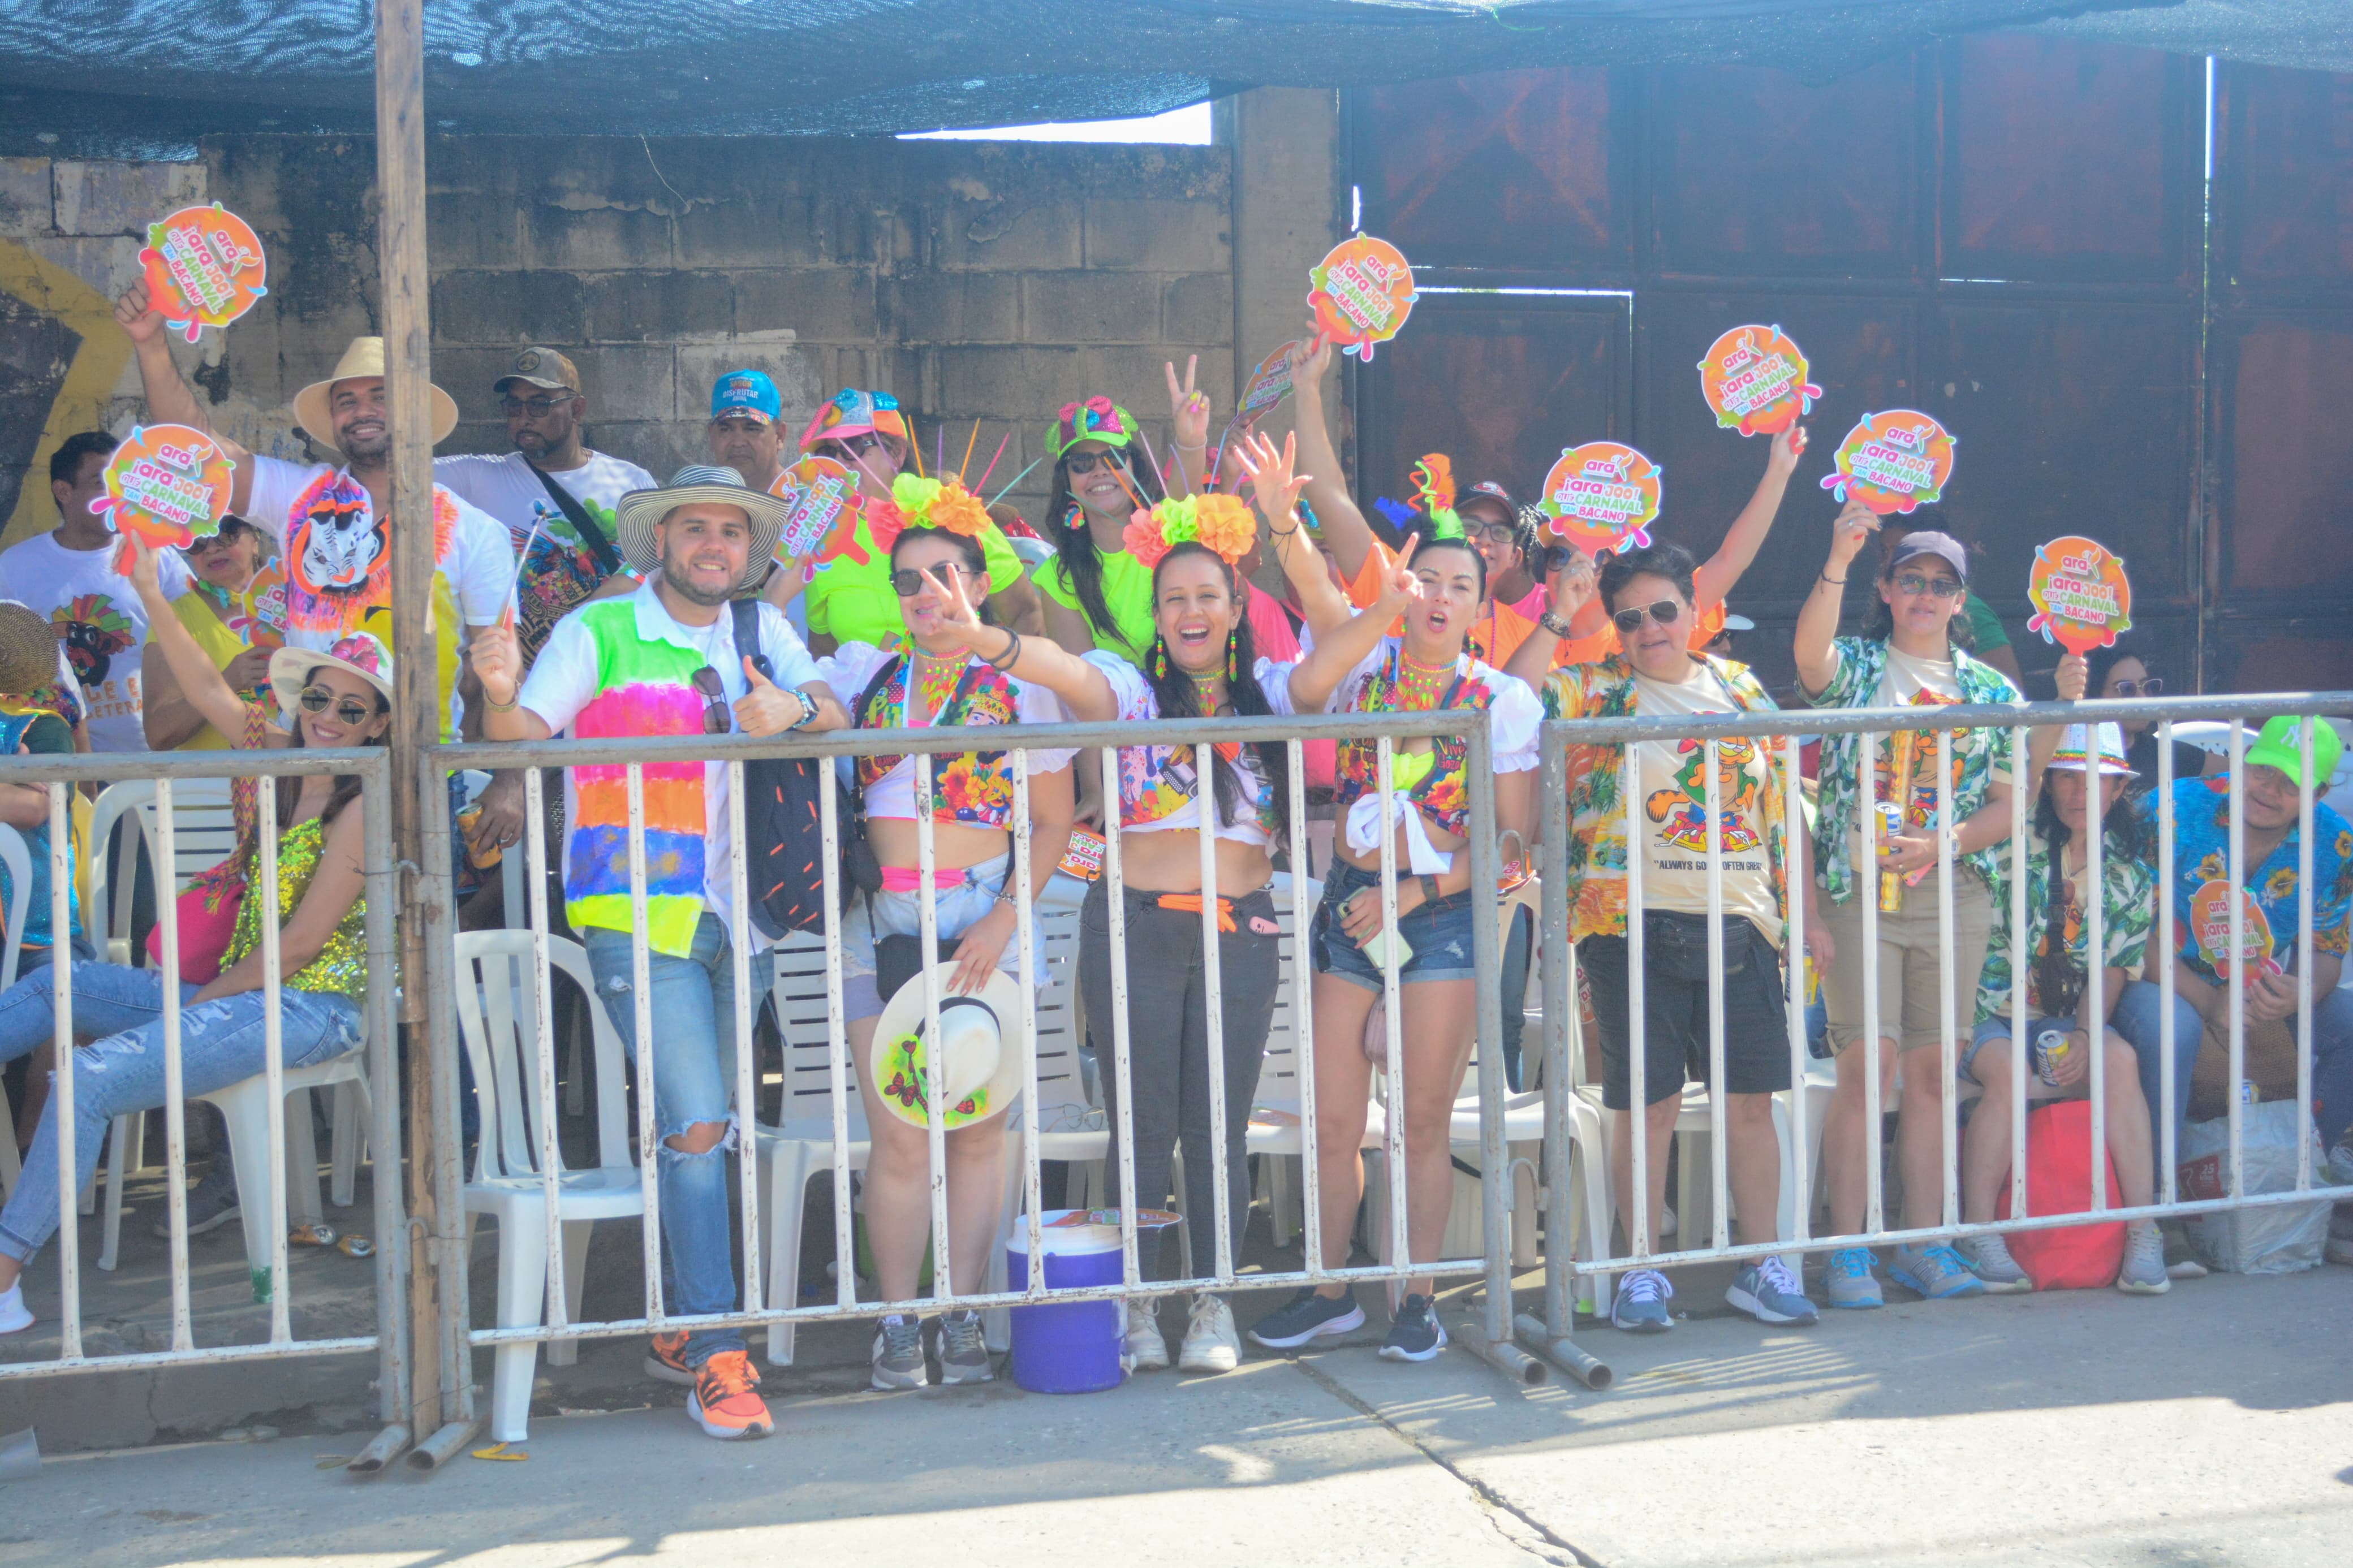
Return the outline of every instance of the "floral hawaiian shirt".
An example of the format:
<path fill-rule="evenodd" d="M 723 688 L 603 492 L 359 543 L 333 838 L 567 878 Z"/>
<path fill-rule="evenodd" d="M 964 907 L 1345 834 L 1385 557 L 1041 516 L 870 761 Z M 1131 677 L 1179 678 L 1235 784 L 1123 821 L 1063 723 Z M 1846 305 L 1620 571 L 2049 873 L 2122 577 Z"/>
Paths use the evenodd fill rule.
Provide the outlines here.
<path fill-rule="evenodd" d="M 1814 827 L 1815 875 L 1834 901 L 1845 902 L 1856 882 L 1852 854 L 1861 802 L 1859 736 L 1850 733 L 1824 738 L 1818 770 L 1818 805 Z M 1953 731 L 1951 808 L 1956 824 L 1975 813 L 1985 803 L 1998 760 L 2006 759 L 2009 743 L 2004 731 L 1982 729 Z M 1885 640 L 1846 637 L 1836 640 L 1840 666 L 1825 690 L 1808 699 L 1817 708 L 1875 706 L 1889 658 Z M 1971 704 L 2018 703 L 2023 700 L 2014 686 L 1998 671 L 1955 648 L 1952 663 L 1964 702 Z M 1988 848 L 1960 857 L 1960 863 L 1978 872 L 1989 886 L 2000 877 L 1999 849 Z M 1891 740 L 1882 737 L 1883 763 Z"/>
<path fill-rule="evenodd" d="M 2222 777 L 2178 780 L 2174 786 L 2175 836 L 2173 898 L 2178 953 L 2193 973 L 2211 985 L 2229 969 L 2228 784 Z M 2294 826 L 2262 865 L 2245 870 L 2243 939 L 2253 962 L 2269 973 L 2285 973 L 2293 964 L 2299 917 L 2298 872 L 2300 851 L 2298 829 Z M 2340 814 L 2316 801 L 2314 805 L 2314 952 L 2345 956 L 2353 934 L 2353 830 Z"/>
<path fill-rule="evenodd" d="M 1999 857 L 2002 876 L 1992 885 L 1994 919 L 1977 997 L 1976 1022 L 2008 1016 L 2011 1007 L 2014 979 L 2013 951 L 2023 951 L 2028 981 L 2030 1017 L 2051 1017 L 2054 1000 L 2040 995 L 2039 963 L 2048 939 L 2052 886 L 2052 858 L 2046 839 L 2031 828 L 2026 868 L 2026 932 L 2023 942 L 2013 944 L 2010 929 L 2011 856 L 2006 852 Z M 2148 863 L 2111 853 L 2103 857 L 2103 939 L 2106 966 L 2130 971 L 2141 964 L 2155 916 L 2156 874 Z M 2069 965 L 2075 975 L 2088 977 L 2088 922 L 2086 908 L 2071 894 L 2065 906 L 2063 940 Z"/>

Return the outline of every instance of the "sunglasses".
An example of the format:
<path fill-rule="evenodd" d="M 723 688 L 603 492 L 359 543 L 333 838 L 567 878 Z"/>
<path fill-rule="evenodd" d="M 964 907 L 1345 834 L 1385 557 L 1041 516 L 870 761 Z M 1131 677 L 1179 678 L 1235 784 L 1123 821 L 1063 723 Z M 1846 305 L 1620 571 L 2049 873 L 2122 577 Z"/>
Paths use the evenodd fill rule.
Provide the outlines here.
<path fill-rule="evenodd" d="M 2166 688 L 2162 678 L 2150 677 L 2140 680 L 2120 679 L 2114 682 L 2115 695 L 2121 699 L 2129 699 L 2138 696 L 2160 696 Z"/>
<path fill-rule="evenodd" d="M 502 396 L 501 400 L 501 412 L 508 416 L 527 414 L 534 419 L 544 417 L 559 407 L 568 405 L 575 395 L 566 394 L 560 396 L 536 397 L 526 400 L 511 395 Z"/>
<path fill-rule="evenodd" d="M 1071 453 L 1063 459 L 1068 473 L 1073 476 L 1081 476 L 1092 472 L 1099 467 L 1107 467 L 1124 470 L 1124 466 L 1114 453 Z"/>
<path fill-rule="evenodd" d="M 344 698 L 339 701 L 334 693 L 321 686 L 313 686 L 304 689 L 297 700 L 302 711 L 314 715 L 324 714 L 332 705 L 337 719 L 348 726 L 356 727 L 365 723 L 375 716 L 375 711 L 355 699 Z"/>
<path fill-rule="evenodd" d="M 922 592 L 926 584 L 926 574 L 923 569 L 895 569 L 891 574 L 891 583 L 895 595 L 902 599 L 913 598 Z M 935 569 L 944 573 L 950 580 L 966 575 L 965 569 L 954 562 L 944 562 Z"/>
<path fill-rule="evenodd" d="M 1655 602 L 1646 607 L 1631 607 L 1613 612 L 1611 621 L 1621 633 L 1631 634 L 1641 628 L 1645 616 L 1661 626 L 1672 624 L 1683 611 L 1683 605 L 1673 598 Z"/>
<path fill-rule="evenodd" d="M 702 717 L 702 730 L 705 734 L 724 734 L 732 730 L 732 714 L 725 700 L 723 682 L 718 671 L 707 665 L 692 674 L 691 682 L 696 690 L 704 698 L 706 706 Z"/>
<path fill-rule="evenodd" d="M 835 438 L 837 443 L 855 458 L 876 451 L 888 449 L 885 438 L 878 433 L 871 431 L 851 437 Z"/>
<path fill-rule="evenodd" d="M 1574 567 L 1582 563 L 1589 573 L 1592 568 L 1590 559 L 1572 546 L 1563 543 L 1556 543 L 1546 546 L 1543 557 L 1543 570 L 1546 575 Z"/>
<path fill-rule="evenodd" d="M 1927 595 L 1940 599 L 1955 597 L 1965 592 L 1965 584 L 1956 579 L 1940 577 L 1933 578 L 1915 573 L 1901 574 L 1894 578 L 1894 584 L 1901 593 L 1913 595 Z"/>

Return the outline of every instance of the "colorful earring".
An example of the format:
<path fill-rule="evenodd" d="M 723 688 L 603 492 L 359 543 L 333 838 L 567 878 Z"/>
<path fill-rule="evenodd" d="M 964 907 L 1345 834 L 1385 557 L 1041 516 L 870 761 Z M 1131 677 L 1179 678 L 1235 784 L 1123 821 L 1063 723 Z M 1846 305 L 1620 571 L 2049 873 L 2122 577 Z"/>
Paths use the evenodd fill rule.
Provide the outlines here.
<path fill-rule="evenodd" d="M 1238 659 L 1238 632 L 1229 631 L 1227 648 L 1228 658 L 1227 662 L 1229 686 L 1239 680 Z"/>
<path fill-rule="evenodd" d="M 1154 655 L 1154 671 L 1155 679 L 1166 679 L 1168 672 L 1166 653 L 1165 639 L 1155 637 Z"/>

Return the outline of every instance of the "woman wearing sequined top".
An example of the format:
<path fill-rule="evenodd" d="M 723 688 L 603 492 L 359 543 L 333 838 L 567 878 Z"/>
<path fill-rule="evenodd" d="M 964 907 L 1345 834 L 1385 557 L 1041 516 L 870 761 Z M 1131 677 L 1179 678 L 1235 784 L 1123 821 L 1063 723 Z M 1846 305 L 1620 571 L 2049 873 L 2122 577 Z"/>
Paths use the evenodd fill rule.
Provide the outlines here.
<path fill-rule="evenodd" d="M 286 1068 L 311 1067 L 357 1048 L 363 1037 L 361 1005 L 368 980 L 364 927 L 363 812 L 352 808 L 361 787 L 356 775 L 311 775 L 280 787 L 273 831 L 277 834 L 280 1041 Z M 390 725 L 392 663 L 379 640 L 363 632 L 326 651 L 282 649 L 271 659 L 270 686 L 290 730 L 267 721 L 259 706 L 236 695 L 163 600 L 153 552 L 138 545 L 132 577 L 185 695 L 209 722 L 247 747 L 382 745 Z M 71 966 L 71 999 L 76 1032 L 105 1037 L 74 1052 L 75 1191 L 91 1178 L 108 1125 L 116 1116 L 164 1104 L 164 976 L 154 969 L 85 962 Z M 264 1072 L 267 1022 L 259 925 L 265 900 L 257 886 L 242 900 L 216 974 L 200 984 L 186 980 L 196 961 L 183 941 L 180 1046 L 182 1093 L 198 1096 Z M 19 1279 L 26 1262 L 57 1228 L 59 1213 L 58 1097 L 51 1097 L 18 1184 L 0 1215 L 0 1334 L 30 1326 Z M 0 994 L 0 1062 L 26 1054 L 55 1036 L 51 965 Z M 259 878 L 259 823 L 241 810 L 238 858 L 248 880 Z"/>

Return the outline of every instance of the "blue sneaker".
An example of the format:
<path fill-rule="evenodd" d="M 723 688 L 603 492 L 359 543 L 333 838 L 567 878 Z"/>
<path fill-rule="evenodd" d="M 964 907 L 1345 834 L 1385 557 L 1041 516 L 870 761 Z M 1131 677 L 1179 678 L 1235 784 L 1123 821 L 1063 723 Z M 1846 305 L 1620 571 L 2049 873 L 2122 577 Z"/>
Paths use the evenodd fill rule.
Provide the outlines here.
<path fill-rule="evenodd" d="M 1899 1284 L 1930 1300 L 1941 1300 L 1986 1294 L 1987 1283 L 1973 1271 L 1951 1246 L 1938 1245 L 1916 1250 L 1909 1247 L 1898 1247 L 1890 1264 L 1890 1278 Z"/>
<path fill-rule="evenodd" d="M 1270 1349 L 1293 1349 L 1307 1343 L 1316 1338 L 1345 1334 L 1365 1326 L 1366 1318 L 1350 1293 L 1337 1298 L 1324 1298 L 1312 1289 L 1301 1289 L 1286 1304 L 1261 1319 L 1248 1331 L 1249 1339 Z"/>
<path fill-rule="evenodd" d="M 1405 1295 L 1395 1315 L 1390 1332 L 1377 1352 L 1380 1358 L 1420 1363 L 1434 1359 L 1448 1342 L 1448 1337 L 1435 1312 L 1433 1298 L 1417 1292 Z"/>
<path fill-rule="evenodd" d="M 1744 1268 L 1725 1294 L 1729 1304 L 1766 1324 L 1803 1325 L 1817 1322 L 1820 1311 L 1804 1294 L 1801 1282 L 1790 1273 L 1777 1256 L 1769 1256 Z"/>
<path fill-rule="evenodd" d="M 1641 1269 L 1629 1273 L 1620 1280 L 1615 1291 L 1611 1313 L 1612 1326 L 1620 1331 L 1653 1333 L 1669 1331 L 1674 1325 L 1665 1303 L 1674 1295 L 1671 1283 L 1656 1269 Z"/>
<path fill-rule="evenodd" d="M 1831 1308 L 1858 1310 L 1881 1308 L 1884 1303 L 1881 1289 L 1873 1274 L 1876 1257 L 1868 1247 L 1852 1247 L 1836 1250 L 1830 1257 L 1825 1278 L 1827 1300 Z"/>

